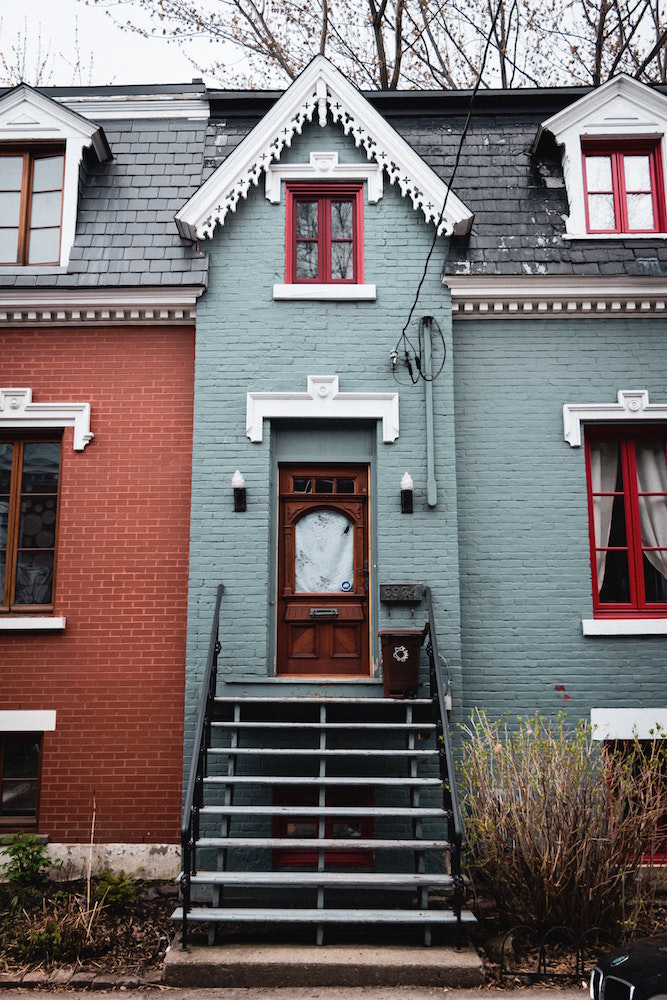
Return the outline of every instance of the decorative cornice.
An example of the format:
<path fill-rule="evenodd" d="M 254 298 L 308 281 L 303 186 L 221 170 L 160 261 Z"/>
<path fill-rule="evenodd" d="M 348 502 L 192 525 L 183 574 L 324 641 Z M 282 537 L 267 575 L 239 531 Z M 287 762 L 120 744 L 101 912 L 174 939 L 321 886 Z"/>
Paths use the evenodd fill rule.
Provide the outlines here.
<path fill-rule="evenodd" d="M 283 151 L 316 115 L 320 126 L 325 128 L 330 116 L 354 142 L 365 150 L 368 159 L 378 163 L 386 172 L 390 182 L 398 184 L 403 196 L 409 197 L 415 209 L 421 209 L 427 222 L 437 223 L 439 233 L 460 235 L 468 231 L 472 222 L 472 214 L 410 146 L 352 84 L 323 56 L 317 55 L 264 117 L 176 215 L 176 221 L 182 236 L 194 240 L 212 236 L 217 226 L 223 224 L 228 213 L 235 211 L 241 199 L 246 198 L 251 187 L 257 185 L 263 172 L 280 157 Z"/>
<path fill-rule="evenodd" d="M 91 408 L 88 402 L 66 402 L 32 403 L 32 388 L 0 388 L 0 428 L 51 428 L 74 427 L 73 450 L 82 451 L 94 436 L 90 429 Z"/>
<path fill-rule="evenodd" d="M 183 95 L 160 94 L 153 96 L 132 96 L 124 95 L 104 98 L 98 97 L 78 97 L 56 98 L 64 107 L 97 121 L 132 120 L 167 120 L 182 119 L 207 121 L 210 114 L 209 102 L 200 95 L 189 96 Z"/>
<path fill-rule="evenodd" d="M 451 290 L 453 315 L 455 319 L 561 319 L 565 316 L 644 317 L 654 315 L 664 317 L 667 311 L 667 278 L 588 277 L 584 278 L 561 275 L 551 277 L 541 276 L 446 275 L 442 280 Z"/>
<path fill-rule="evenodd" d="M 580 447 L 582 443 L 581 423 L 602 423 L 646 421 L 667 421 L 667 404 L 650 404 L 648 390 L 618 390 L 616 403 L 584 404 L 564 404 L 563 409 L 564 438 L 573 447 Z"/>
<path fill-rule="evenodd" d="M 338 163 L 338 152 L 328 152 L 312 151 L 310 155 L 308 164 L 271 164 L 266 170 L 265 193 L 268 200 L 275 204 L 280 204 L 282 181 L 363 181 L 367 183 L 367 197 L 369 204 L 375 204 L 383 195 L 383 171 L 379 164 L 368 164 Z"/>
<path fill-rule="evenodd" d="M 307 392 L 248 392 L 247 400 L 246 434 L 252 442 L 263 441 L 263 419 L 374 419 L 382 421 L 383 442 L 392 444 L 399 436 L 399 397 L 397 392 L 340 392 L 338 375 L 307 376 Z"/>
<path fill-rule="evenodd" d="M 93 290 L 41 291 L 16 289 L 0 291 L 0 328 L 21 325 L 114 325 L 192 325 L 195 320 L 197 299 L 204 290 L 203 286 L 193 286 L 193 288 L 132 290 Z"/>

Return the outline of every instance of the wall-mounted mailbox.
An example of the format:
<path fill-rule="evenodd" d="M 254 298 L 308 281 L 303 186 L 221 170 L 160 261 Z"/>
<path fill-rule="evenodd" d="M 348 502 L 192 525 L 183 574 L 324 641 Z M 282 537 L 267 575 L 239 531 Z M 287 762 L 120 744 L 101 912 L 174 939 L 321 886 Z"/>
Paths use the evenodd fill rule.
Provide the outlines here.
<path fill-rule="evenodd" d="M 381 602 L 386 604 L 395 603 L 404 603 L 413 605 L 421 602 L 424 595 L 424 585 L 420 583 L 407 583 L 402 583 L 380 584 L 380 598 Z"/>

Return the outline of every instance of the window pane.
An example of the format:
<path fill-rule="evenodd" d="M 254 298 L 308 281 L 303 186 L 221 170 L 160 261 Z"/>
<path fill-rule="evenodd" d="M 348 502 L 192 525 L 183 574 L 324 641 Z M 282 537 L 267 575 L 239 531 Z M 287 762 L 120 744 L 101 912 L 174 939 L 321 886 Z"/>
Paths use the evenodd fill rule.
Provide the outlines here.
<path fill-rule="evenodd" d="M 56 263 L 59 259 L 60 230 L 59 226 L 52 229 L 31 230 L 28 257 L 28 264 Z"/>
<path fill-rule="evenodd" d="M 308 493 L 312 492 L 312 485 L 310 477 L 295 477 L 293 480 L 293 492 L 298 493 Z"/>
<path fill-rule="evenodd" d="M 295 592 L 338 593 L 351 590 L 353 585 L 353 555 L 354 537 L 353 524 L 340 512 L 324 510 L 308 513 L 297 523 L 295 529 Z"/>
<path fill-rule="evenodd" d="M 7 543 L 8 518 L 9 506 L 8 501 L 0 498 L 0 550 L 4 553 Z M 2 597 L 2 588 L 0 585 L 0 602 Z"/>
<path fill-rule="evenodd" d="M 665 587 L 667 574 L 667 461 L 664 442 L 650 441 L 636 443 L 635 451 L 638 497 L 646 595 L 648 601 L 664 600 Z"/>
<path fill-rule="evenodd" d="M 297 238 L 301 237 L 308 238 L 317 238 L 318 232 L 318 202 L 306 202 L 298 201 L 296 208 L 296 232 Z"/>
<path fill-rule="evenodd" d="M 667 579 L 652 563 L 653 560 L 660 559 L 663 563 L 667 563 L 667 550 L 655 551 L 644 554 L 643 562 L 645 595 L 647 603 L 662 603 L 667 602 Z M 651 556 L 652 561 L 648 561 Z"/>
<path fill-rule="evenodd" d="M 651 190 L 650 163 L 650 158 L 646 155 L 624 155 L 625 189 L 629 192 L 637 192 L 641 191 L 646 192 Z"/>
<path fill-rule="evenodd" d="M 7 815 L 35 816 L 36 812 L 38 766 L 39 762 L 39 740 L 35 737 L 21 737 L 15 738 L 7 736 L 4 741 L 2 784 L 2 793 L 0 803 L 0 814 Z"/>
<path fill-rule="evenodd" d="M 317 279 L 318 275 L 318 248 L 316 243 L 306 243 L 298 242 L 297 248 L 296 277 L 302 279 Z"/>
<path fill-rule="evenodd" d="M 22 500 L 19 536 L 19 545 L 22 548 L 38 549 L 51 548 L 55 545 L 56 498 L 51 497 L 46 498 L 38 496 Z"/>
<path fill-rule="evenodd" d="M 629 194 L 627 197 L 627 204 L 628 226 L 630 230 L 650 230 L 655 229 L 653 209 L 653 200 L 651 194 Z"/>
<path fill-rule="evenodd" d="M 22 493 L 57 493 L 60 456 L 60 442 L 26 442 L 24 446 L 22 485 Z"/>
<path fill-rule="evenodd" d="M 0 190 L 10 191 L 20 191 L 22 185 L 23 163 L 23 156 L 0 156 Z"/>
<path fill-rule="evenodd" d="M 596 194 L 588 196 L 589 218 L 589 227 L 593 230 L 616 230 L 616 221 L 613 195 L 601 194 Z"/>
<path fill-rule="evenodd" d="M 39 744 L 37 738 L 13 737 L 5 737 L 5 743 L 3 773 L 3 778 L 37 778 L 38 770 Z"/>
<path fill-rule="evenodd" d="M 32 188 L 33 192 L 54 191 L 60 191 L 62 187 L 63 177 L 63 164 L 64 158 L 61 154 L 56 156 L 44 157 L 35 158 L 33 168 L 33 181 Z"/>
<path fill-rule="evenodd" d="M 6 192 L 0 191 L 0 217 L 3 227 L 18 227 L 20 216 L 20 192 Z"/>
<path fill-rule="evenodd" d="M 0 445 L 0 495 L 5 495 L 9 494 L 11 479 L 11 475 L 13 451 L 13 444 L 8 442 L 2 442 Z"/>
<path fill-rule="evenodd" d="M 601 603 L 628 603 L 630 599 L 630 590 L 627 552 L 609 551 L 606 555 L 606 563 L 604 581 L 599 595 Z"/>
<path fill-rule="evenodd" d="M 4 228 L 0 228 L 0 263 L 16 263 L 18 255 L 18 239 L 19 233 L 17 228 L 12 229 Z"/>
<path fill-rule="evenodd" d="M 32 230 L 45 227 L 60 227 L 62 199 L 60 192 L 49 192 L 33 195 L 31 206 L 31 216 L 30 221 Z"/>
<path fill-rule="evenodd" d="M 355 493 L 355 479 L 352 478 L 348 479 L 336 479 L 336 488 L 338 493 Z"/>
<path fill-rule="evenodd" d="M 353 278 L 353 255 L 351 243 L 333 243 L 331 249 L 331 275 L 332 279 L 344 280 Z"/>
<path fill-rule="evenodd" d="M 4 551 L 0 551 L 0 603 L 4 602 L 5 577 L 6 567 L 6 556 Z"/>
<path fill-rule="evenodd" d="M 586 172 L 587 190 L 590 192 L 609 192 L 613 190 L 612 179 L 611 158 L 607 156 L 586 156 Z"/>
<path fill-rule="evenodd" d="M 19 552 L 17 558 L 17 568 L 14 605 L 46 605 L 52 603 L 52 592 L 54 557 L 54 552 Z"/>
<path fill-rule="evenodd" d="M 332 479 L 317 478 L 315 481 L 315 493 L 334 493 L 334 480 Z"/>
<path fill-rule="evenodd" d="M 331 234 L 333 238 L 342 238 L 351 239 L 353 235 L 353 203 L 348 201 L 342 202 L 335 201 L 331 203 Z"/>

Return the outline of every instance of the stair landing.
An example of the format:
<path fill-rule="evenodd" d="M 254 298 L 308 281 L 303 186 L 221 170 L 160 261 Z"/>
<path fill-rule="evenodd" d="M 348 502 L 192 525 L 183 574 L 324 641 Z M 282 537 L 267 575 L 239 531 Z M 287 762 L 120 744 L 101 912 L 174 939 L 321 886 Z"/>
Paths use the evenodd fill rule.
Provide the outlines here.
<path fill-rule="evenodd" d="M 343 946 L 287 945 L 227 944 L 222 947 L 191 946 L 184 953 L 177 939 L 166 955 L 163 972 L 163 983 L 170 987 L 244 988 L 377 986 L 382 987 L 399 987 L 404 986 L 453 988 L 476 987 L 484 984 L 484 971 L 482 961 L 471 946 L 459 950 L 449 946 L 411 948 L 386 945 L 380 948 L 349 945 Z"/>

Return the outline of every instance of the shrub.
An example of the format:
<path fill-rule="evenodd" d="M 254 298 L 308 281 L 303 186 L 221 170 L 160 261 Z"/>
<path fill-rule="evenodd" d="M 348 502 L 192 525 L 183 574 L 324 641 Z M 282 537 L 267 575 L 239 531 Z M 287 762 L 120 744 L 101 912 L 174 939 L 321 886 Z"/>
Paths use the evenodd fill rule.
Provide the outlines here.
<path fill-rule="evenodd" d="M 122 910 L 135 901 L 137 894 L 136 884 L 134 878 L 123 871 L 115 874 L 109 870 L 103 870 L 97 877 L 93 894 L 95 900 L 104 903 L 114 910 Z"/>
<path fill-rule="evenodd" d="M 569 728 L 563 715 L 552 721 L 537 715 L 527 720 L 518 719 L 514 730 L 505 722 L 491 722 L 484 713 L 476 713 L 464 731 L 468 740 L 463 747 L 462 768 L 469 873 L 476 892 L 486 893 L 495 900 L 501 918 L 513 924 L 532 923 L 542 930 L 564 924 L 579 934 L 594 927 L 632 932 L 654 892 L 655 879 L 638 878 L 640 866 L 655 855 L 658 844 L 658 822 L 667 807 L 664 789 L 664 752 L 659 740 L 652 741 L 647 750 L 638 740 L 621 749 L 603 750 L 585 722 Z"/>
<path fill-rule="evenodd" d="M 35 834 L 18 833 L 6 836 L 2 840 L 2 847 L 8 859 L 0 867 L 7 879 L 13 906 L 29 906 L 41 901 L 46 888 L 50 871 L 55 867 L 49 856 L 44 844 Z"/>

